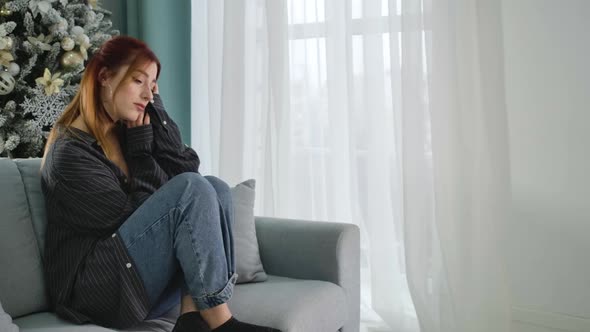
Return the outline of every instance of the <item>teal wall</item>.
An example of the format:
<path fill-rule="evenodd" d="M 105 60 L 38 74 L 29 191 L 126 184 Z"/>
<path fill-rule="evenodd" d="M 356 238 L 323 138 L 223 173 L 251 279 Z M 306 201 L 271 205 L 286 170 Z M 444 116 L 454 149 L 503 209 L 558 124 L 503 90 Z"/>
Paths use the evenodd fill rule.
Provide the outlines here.
<path fill-rule="evenodd" d="M 184 142 L 190 145 L 190 54 L 191 24 L 190 20 L 191 6 L 190 0 L 101 0 L 102 7 L 113 12 L 112 20 L 114 29 L 120 30 L 121 34 L 133 36 L 146 42 L 158 56 L 162 65 L 162 71 L 158 82 L 161 95 L 164 101 L 167 111 L 179 126 Z"/>

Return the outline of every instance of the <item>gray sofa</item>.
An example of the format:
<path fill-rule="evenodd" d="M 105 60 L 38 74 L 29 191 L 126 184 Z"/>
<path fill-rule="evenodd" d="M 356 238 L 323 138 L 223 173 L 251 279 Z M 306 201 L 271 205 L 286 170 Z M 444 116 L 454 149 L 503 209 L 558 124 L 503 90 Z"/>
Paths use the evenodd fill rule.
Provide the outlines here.
<path fill-rule="evenodd" d="M 256 228 L 262 262 L 269 278 L 266 282 L 237 285 L 229 305 L 235 316 L 244 321 L 271 326 L 286 332 L 325 332 L 330 331 L 359 332 L 360 293 L 359 276 L 359 227 L 348 224 L 303 221 L 256 217 Z M 0 158 L 0 303 L 22 331 L 48 332 L 59 331 L 73 332 L 82 331 L 113 331 L 92 325 L 74 325 L 58 318 L 49 310 L 42 270 L 45 222 L 45 211 L 39 176 L 40 159 L 28 159 L 14 160 Z M 148 321 L 129 331 L 170 331 L 178 314 L 178 307 L 158 320 Z"/>

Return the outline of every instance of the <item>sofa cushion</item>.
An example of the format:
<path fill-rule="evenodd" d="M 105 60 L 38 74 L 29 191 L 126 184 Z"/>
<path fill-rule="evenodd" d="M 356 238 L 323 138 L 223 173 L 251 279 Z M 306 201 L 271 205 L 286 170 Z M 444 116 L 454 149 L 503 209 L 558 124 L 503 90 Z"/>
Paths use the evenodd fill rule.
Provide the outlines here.
<path fill-rule="evenodd" d="M 250 179 L 236 185 L 231 189 L 234 211 L 234 222 L 232 231 L 234 239 L 236 270 L 238 277 L 237 283 L 256 282 L 266 281 L 267 277 L 260 258 L 258 242 L 256 232 L 254 215 L 255 193 L 255 179 Z"/>
<path fill-rule="evenodd" d="M 46 312 L 42 313 L 34 314 L 17 319 L 13 322 L 20 328 L 20 332 L 96 332 L 116 332 L 116 330 L 105 328 L 91 324 L 77 325 L 59 318 L 53 313 Z M 157 319 L 144 321 L 132 328 L 122 330 L 122 332 L 168 332 L 172 331 L 180 310 L 180 306 L 177 306 Z"/>
<path fill-rule="evenodd" d="M 14 320 L 14 323 L 20 328 L 20 332 L 34 331 L 77 332 L 115 332 L 117 331 L 89 324 L 81 325 L 77 325 L 58 318 L 55 314 L 47 312 L 34 314 Z"/>
<path fill-rule="evenodd" d="M 5 310 L 14 318 L 34 312 L 44 310 L 46 306 L 42 263 L 39 249 L 31 221 L 30 213 L 23 183 L 16 165 L 12 160 L 3 158 L 0 162 L 0 206 L 0 262 L 2 269 L 0 276 L 0 297 Z"/>
<path fill-rule="evenodd" d="M 230 309 L 237 319 L 254 324 L 268 326 L 279 329 L 284 332 L 296 331 L 315 332 L 337 331 L 345 324 L 347 315 L 346 298 L 343 288 L 329 282 L 313 280 L 304 280 L 268 275 L 268 280 L 262 283 L 241 284 L 235 286 L 234 295 L 229 303 Z"/>
<path fill-rule="evenodd" d="M 32 158 L 28 159 L 14 159 L 19 171 L 25 188 L 25 192 L 28 200 L 33 227 L 37 240 L 41 255 L 43 257 L 45 239 L 46 219 L 45 202 L 41 187 L 40 172 L 41 158 Z"/>

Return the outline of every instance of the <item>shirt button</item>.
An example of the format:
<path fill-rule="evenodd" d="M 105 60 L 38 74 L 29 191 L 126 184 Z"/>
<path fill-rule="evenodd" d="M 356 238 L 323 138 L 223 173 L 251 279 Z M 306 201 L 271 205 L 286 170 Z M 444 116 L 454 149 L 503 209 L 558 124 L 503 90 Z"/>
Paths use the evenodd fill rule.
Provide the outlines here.
<path fill-rule="evenodd" d="M 127 263 L 126 266 L 127 268 L 131 268 L 132 264 L 131 266 L 131 263 Z"/>
<path fill-rule="evenodd" d="M 113 233 L 112 236 L 112 238 L 115 238 L 116 237 L 116 233 Z"/>
<path fill-rule="evenodd" d="M 124 180 L 123 178 L 123 181 L 126 185 L 128 181 L 126 177 Z"/>
<path fill-rule="evenodd" d="M 162 123 L 164 124 L 162 125 L 167 125 L 167 121 L 164 120 Z"/>

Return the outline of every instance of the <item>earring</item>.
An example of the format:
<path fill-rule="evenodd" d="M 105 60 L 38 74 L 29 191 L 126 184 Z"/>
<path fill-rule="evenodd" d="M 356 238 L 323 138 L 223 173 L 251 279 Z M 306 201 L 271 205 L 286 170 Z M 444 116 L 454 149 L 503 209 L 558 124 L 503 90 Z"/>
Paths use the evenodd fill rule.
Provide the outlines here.
<path fill-rule="evenodd" d="M 112 100 L 113 94 L 113 93 L 111 85 L 108 83 L 107 82 L 107 86 L 109 87 L 109 93 Z"/>

